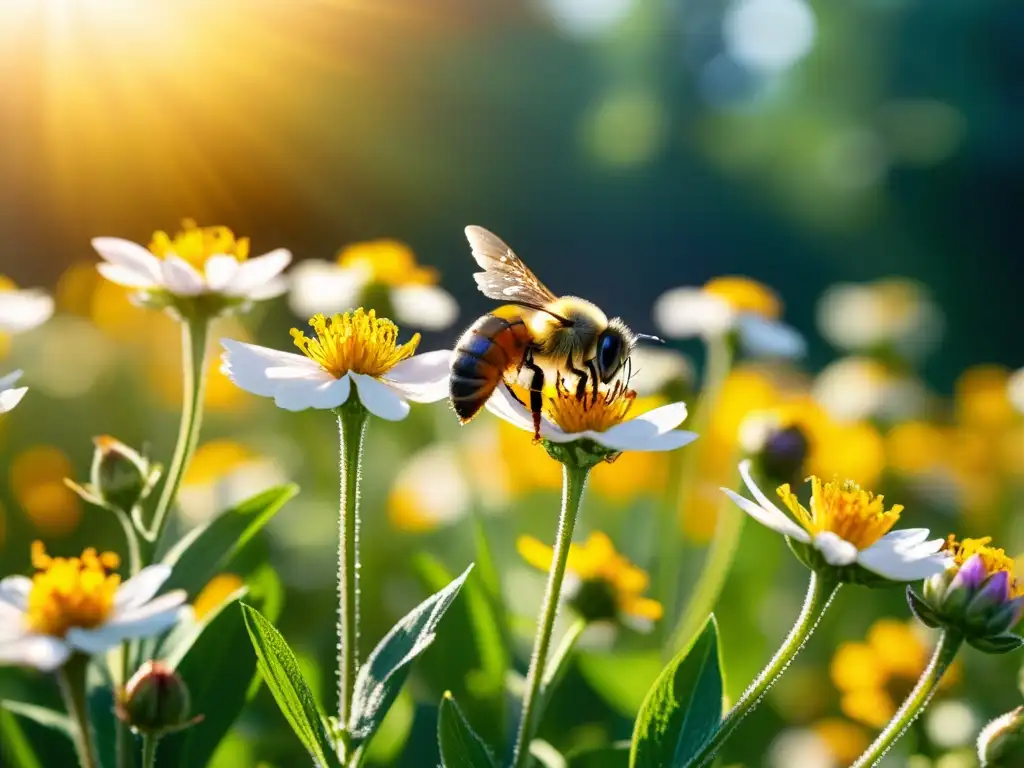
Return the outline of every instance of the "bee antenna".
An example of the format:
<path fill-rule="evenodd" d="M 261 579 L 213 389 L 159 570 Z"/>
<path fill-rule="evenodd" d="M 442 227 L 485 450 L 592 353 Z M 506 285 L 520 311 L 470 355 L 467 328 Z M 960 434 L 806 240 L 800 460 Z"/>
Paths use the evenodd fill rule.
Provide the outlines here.
<path fill-rule="evenodd" d="M 662 344 L 666 343 L 665 340 L 655 335 L 648 334 L 642 333 L 638 333 L 634 335 L 638 341 L 641 340 L 650 341 Z"/>

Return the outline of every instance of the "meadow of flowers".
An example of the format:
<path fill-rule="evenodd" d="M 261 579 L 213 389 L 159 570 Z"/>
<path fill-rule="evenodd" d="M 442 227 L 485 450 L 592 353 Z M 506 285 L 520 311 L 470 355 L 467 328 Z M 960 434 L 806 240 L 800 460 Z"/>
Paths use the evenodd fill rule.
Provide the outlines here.
<path fill-rule="evenodd" d="M 98 258 L 70 267 L 52 289 L 23 289 L 0 277 L 0 343 L 6 355 L 0 391 L 0 765 L 97 768 L 360 765 L 461 768 L 677 768 L 707 766 L 1024 766 L 1018 623 L 1024 613 L 1024 585 L 1015 575 L 1024 487 L 1024 373 L 982 364 L 960 374 L 952 399 L 933 391 L 917 370 L 923 355 L 941 347 L 941 312 L 922 285 L 898 279 L 835 286 L 818 301 L 818 331 L 835 348 L 836 360 L 816 372 L 804 366 L 805 339 L 786 323 L 781 295 L 750 277 L 729 276 L 664 292 L 651 309 L 651 322 L 665 343 L 641 342 L 608 382 L 553 370 L 536 427 L 521 381 L 499 386 L 475 420 L 462 426 L 448 404 L 452 349 L 425 349 L 419 333 L 470 323 L 437 274 L 400 241 L 349 244 L 334 261 L 292 261 L 291 252 L 188 220 L 142 244 L 104 235 L 91 241 Z M 680 351 L 685 343 L 701 350 L 699 366 Z"/>

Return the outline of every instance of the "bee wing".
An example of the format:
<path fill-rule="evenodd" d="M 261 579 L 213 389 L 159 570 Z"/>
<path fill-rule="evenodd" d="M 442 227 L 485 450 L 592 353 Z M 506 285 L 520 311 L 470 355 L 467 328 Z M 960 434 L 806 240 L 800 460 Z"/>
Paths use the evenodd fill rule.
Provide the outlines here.
<path fill-rule="evenodd" d="M 558 298 L 545 287 L 504 241 L 484 228 L 472 225 L 465 228 L 465 232 L 475 260 L 485 271 L 473 274 L 480 291 L 489 298 L 541 308 Z"/>

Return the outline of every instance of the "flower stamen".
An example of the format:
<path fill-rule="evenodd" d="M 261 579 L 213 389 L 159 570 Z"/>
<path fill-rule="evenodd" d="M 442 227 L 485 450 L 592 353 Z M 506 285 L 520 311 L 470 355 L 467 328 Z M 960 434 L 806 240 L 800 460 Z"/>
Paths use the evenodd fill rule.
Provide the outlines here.
<path fill-rule="evenodd" d="M 162 259 L 172 255 L 177 256 L 194 267 L 201 270 L 209 258 L 216 255 L 230 255 L 240 262 L 248 259 L 250 246 L 249 238 L 236 238 L 231 229 L 225 226 L 198 227 L 193 219 L 183 219 L 181 229 L 172 237 L 164 231 L 155 232 L 148 247 L 152 253 Z"/>
<path fill-rule="evenodd" d="M 812 537 L 825 532 L 831 532 L 853 545 L 859 550 L 867 549 L 893 528 L 903 509 L 903 505 L 895 505 L 889 510 L 885 509 L 883 496 L 865 490 L 852 481 L 823 483 L 818 477 L 813 476 L 809 479 L 812 485 L 810 512 L 803 506 L 787 484 L 780 486 L 777 491 L 780 498 L 799 523 Z"/>
<path fill-rule="evenodd" d="M 602 385 L 586 390 L 582 398 L 577 398 L 575 392 L 570 390 L 563 377 L 558 375 L 552 396 L 545 398 L 544 410 L 548 417 L 565 432 L 570 434 L 588 431 L 602 432 L 624 421 L 634 402 L 637 393 L 628 389 L 620 380 L 610 387 Z"/>
<path fill-rule="evenodd" d="M 311 339 L 298 329 L 291 329 L 291 335 L 295 344 L 303 353 L 337 379 L 350 372 L 379 377 L 391 370 L 395 365 L 413 355 L 421 338 L 417 332 L 406 344 L 397 344 L 399 329 L 390 319 L 376 317 L 375 311 L 359 308 L 353 312 L 326 317 L 322 314 L 314 315 L 309 322 L 317 337 Z"/>
<path fill-rule="evenodd" d="M 39 572 L 34 575 L 28 598 L 27 622 L 32 631 L 61 638 L 70 629 L 76 627 L 88 629 L 104 624 L 113 609 L 114 598 L 120 584 L 120 576 L 111 572 L 120 566 L 120 558 L 113 552 L 98 553 L 94 548 L 86 548 L 80 557 L 66 558 L 48 556 L 42 542 L 34 541 L 31 550 L 32 564 Z"/>
<path fill-rule="evenodd" d="M 989 546 L 993 537 L 967 538 L 958 542 L 953 534 L 950 534 L 943 548 L 952 555 L 957 567 L 961 567 L 972 557 L 976 555 L 980 557 L 988 577 L 1004 570 L 1009 578 L 1011 599 L 1024 595 L 1024 584 L 1020 583 L 1015 575 L 1015 563 L 1013 558 L 1009 557 L 1002 548 Z"/>

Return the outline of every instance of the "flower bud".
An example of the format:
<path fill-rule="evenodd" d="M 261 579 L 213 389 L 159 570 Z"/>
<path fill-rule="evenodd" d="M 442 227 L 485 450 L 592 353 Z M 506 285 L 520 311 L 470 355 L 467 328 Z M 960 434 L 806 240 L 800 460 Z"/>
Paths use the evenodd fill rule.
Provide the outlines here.
<path fill-rule="evenodd" d="M 148 461 L 138 452 L 107 434 L 94 438 L 95 449 L 91 472 L 92 491 L 106 503 L 129 512 L 150 490 L 152 472 Z"/>
<path fill-rule="evenodd" d="M 588 579 L 580 582 L 568 602 L 579 615 L 583 619 L 589 623 L 607 621 L 617 621 L 619 614 L 619 610 L 613 585 L 604 579 Z"/>
<path fill-rule="evenodd" d="M 810 449 L 810 443 L 804 429 L 797 424 L 782 422 L 778 414 L 771 412 L 755 412 L 746 418 L 740 428 L 740 442 L 744 450 L 754 460 L 761 476 L 772 485 L 797 484 L 805 475 L 805 465 Z"/>
<path fill-rule="evenodd" d="M 1024 707 L 1020 707 L 1003 715 L 989 723 L 980 733 L 977 744 L 979 761 L 984 768 L 1015 768 L 1024 764 Z"/>
<path fill-rule="evenodd" d="M 189 720 L 190 698 L 187 686 L 178 674 L 164 663 L 157 661 L 146 661 L 128 682 L 117 705 L 117 715 L 134 730 L 141 733 L 159 736 L 182 729 L 198 721 L 202 717 Z"/>

